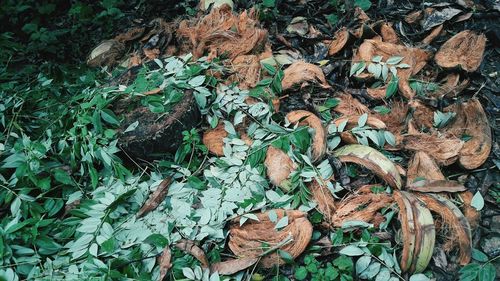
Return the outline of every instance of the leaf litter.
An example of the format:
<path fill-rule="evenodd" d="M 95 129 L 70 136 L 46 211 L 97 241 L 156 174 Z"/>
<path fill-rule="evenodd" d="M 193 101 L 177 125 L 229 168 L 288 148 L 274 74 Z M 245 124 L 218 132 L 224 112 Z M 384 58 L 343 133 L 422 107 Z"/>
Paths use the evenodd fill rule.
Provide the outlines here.
<path fill-rule="evenodd" d="M 462 12 L 458 9 L 437 7 L 410 13 L 404 19 L 410 25 L 419 21 L 424 31 L 432 31 L 419 43 L 410 41 L 388 21 L 373 22 L 363 10 L 356 8 L 356 28 L 340 27 L 325 43 L 331 58 L 353 52 L 349 87 L 364 86 L 365 96 L 332 86 L 326 68 L 331 62 L 308 61 L 301 58 L 291 60 L 284 69 L 281 84 L 283 92 L 303 100 L 302 110 L 282 112 L 290 123 L 311 128 L 310 162 L 317 163 L 329 157 L 335 157 L 344 165 L 354 164 L 380 179 L 379 184 L 364 185 L 339 197 L 330 187 L 336 183 L 335 174 L 320 180 L 314 179 L 307 184 L 310 197 L 323 217 L 323 224 L 330 229 L 340 228 L 351 220 L 372 223 L 377 227 L 387 221 L 383 214 L 387 208 L 396 208 L 399 218 L 395 226 L 402 239 L 399 264 L 403 272 L 420 273 L 429 265 L 435 247 L 440 247 L 450 255 L 455 251 L 459 265 L 467 265 L 471 260 L 473 233 L 479 222 L 480 214 L 473 206 L 472 193 L 459 181 L 450 180 L 441 169 L 457 162 L 463 169 L 474 170 L 484 165 L 492 149 L 492 134 L 487 114 L 476 94 L 470 98 L 468 73 L 474 73 L 482 63 L 486 42 L 486 35 L 467 30 L 461 31 L 442 44 L 436 40 L 443 36 L 446 22 Z M 181 21 L 174 29 L 172 24 L 159 21 L 160 30 L 151 26 L 133 29 L 101 44 L 93 50 L 87 62 L 91 66 L 116 65 L 124 51 L 124 43 L 139 39 L 145 43 L 140 61 L 156 59 L 162 55 L 193 54 L 194 58 L 206 57 L 210 61 L 222 56 L 227 58 L 223 63 L 232 73 L 227 80 L 239 84 L 242 89 L 253 89 L 267 74 L 261 70 L 263 60 L 285 56 L 283 52 L 273 52 L 269 39 L 278 36 L 260 25 L 255 9 L 235 14 L 229 5 L 221 5 L 198 17 Z M 228 276 L 257 264 L 265 268 L 284 264 L 282 250 L 295 259 L 307 249 L 315 226 L 308 219 L 308 213 L 296 210 L 269 209 L 263 212 L 252 212 L 253 217 L 244 223 L 235 218 L 229 223 L 228 248 L 237 257 L 209 265 L 205 252 L 192 241 L 184 240 L 177 242 L 176 247 L 195 256 L 204 267 Z M 325 95 L 337 99 L 338 104 L 329 110 L 336 117 L 331 123 L 337 128 L 343 124 L 347 130 L 353 129 L 363 114 L 368 114 L 365 124 L 373 129 L 385 129 L 393 134 L 395 145 L 386 144 L 382 152 L 368 146 L 358 144 L 352 134 L 340 131 L 342 146 L 333 151 L 327 149 L 329 134 L 322 115 L 318 113 L 318 105 Z M 295 192 L 292 184 L 294 176 L 303 164 L 285 148 L 268 145 L 263 162 L 270 183 L 283 189 L 286 194 Z M 214 156 L 224 156 L 224 139 L 230 136 L 223 123 L 214 126 L 203 134 L 203 143 Z M 295 17 L 285 29 L 289 34 L 313 40 L 323 35 L 303 17 Z M 438 79 L 428 71 L 434 66 L 431 57 L 445 76 L 437 90 L 428 93 L 428 98 L 410 85 L 416 79 Z M 163 181 L 136 215 L 141 217 L 156 208 L 166 195 L 169 182 Z M 445 125 L 436 127 L 435 116 L 439 110 L 456 114 Z M 164 277 L 171 265 L 168 246 L 161 256 L 160 276 Z M 161 48 L 150 48 L 154 35 L 169 33 Z M 387 96 L 390 80 L 396 81 L 398 97 Z M 447 100 L 449 107 L 427 102 L 462 96 L 459 100 Z M 407 162 L 396 164 L 388 151 L 401 155 Z M 382 101 L 389 111 L 383 114 L 372 109 Z M 383 76 L 382 86 L 367 87 L 375 80 Z M 393 192 L 377 191 L 377 187 L 386 183 Z M 441 44 L 436 54 L 428 45 Z M 249 148 L 255 142 L 245 134 Z M 401 64 L 400 68 L 392 67 L 390 61 Z M 293 50 L 295 43 L 284 44 Z M 310 92 L 307 97 L 297 92 Z"/>

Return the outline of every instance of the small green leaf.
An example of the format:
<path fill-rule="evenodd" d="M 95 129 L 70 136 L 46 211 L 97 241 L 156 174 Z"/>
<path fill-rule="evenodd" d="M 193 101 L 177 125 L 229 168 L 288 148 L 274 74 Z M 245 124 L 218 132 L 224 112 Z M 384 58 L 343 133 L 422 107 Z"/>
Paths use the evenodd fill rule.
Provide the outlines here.
<path fill-rule="evenodd" d="M 340 253 L 340 254 L 348 256 L 359 256 L 364 254 L 365 252 L 360 248 L 356 246 L 352 245 L 348 245 L 338 252 Z"/>
<path fill-rule="evenodd" d="M 395 137 L 392 133 L 388 131 L 384 131 L 384 135 L 385 139 L 387 142 L 388 143 L 392 146 L 396 146 L 396 141 Z"/>
<path fill-rule="evenodd" d="M 307 269 L 303 266 L 299 266 L 295 271 L 295 275 L 294 273 L 295 279 L 300 280 L 305 280 L 307 277 L 308 273 Z"/>
<path fill-rule="evenodd" d="M 394 76 L 388 84 L 386 91 L 386 98 L 389 98 L 397 92 L 398 86 L 398 78 Z"/>
<path fill-rule="evenodd" d="M 281 250 L 278 250 L 278 253 L 281 258 L 287 263 L 292 263 L 293 261 L 293 256 L 289 253 L 285 251 Z"/>
<path fill-rule="evenodd" d="M 132 123 L 125 129 L 124 133 L 125 133 L 135 130 L 139 124 L 139 121 L 136 121 Z"/>
<path fill-rule="evenodd" d="M 390 57 L 386 62 L 388 64 L 394 65 L 399 63 L 404 58 L 400 56 L 392 56 L 394 57 Z"/>
<path fill-rule="evenodd" d="M 385 106 L 376 106 L 375 108 L 374 106 L 374 111 L 382 115 L 383 115 L 387 114 L 391 112 L 391 109 Z"/>
<path fill-rule="evenodd" d="M 430 281 L 430 279 L 425 275 L 421 273 L 417 274 L 415 274 L 410 277 L 410 281 Z"/>
<path fill-rule="evenodd" d="M 473 197 L 471 202 L 471 206 L 475 208 L 476 210 L 480 211 L 483 209 L 484 205 L 484 199 L 480 192 L 478 191 Z"/>
<path fill-rule="evenodd" d="M 358 122 L 358 126 L 361 127 L 365 126 L 365 125 L 367 121 L 368 115 L 369 114 L 365 113 L 359 117 Z"/>
<path fill-rule="evenodd" d="M 101 112 L 101 116 L 103 120 L 110 124 L 115 125 L 119 125 L 120 123 L 117 117 L 116 116 L 111 110 L 107 109 L 102 109 Z"/>
<path fill-rule="evenodd" d="M 367 11 L 371 6 L 372 5 L 371 1 L 367 0 L 355 0 L 354 3 L 354 5 L 360 7 L 363 11 Z"/>
<path fill-rule="evenodd" d="M 382 56 L 378 55 L 376 57 L 375 55 L 372 59 L 372 62 L 379 63 L 381 62 L 382 58 Z"/>
<path fill-rule="evenodd" d="M 371 257 L 369 256 L 361 256 L 357 261 L 355 266 L 356 270 L 356 274 L 358 274 L 358 275 L 362 272 L 367 269 L 370 264 L 371 260 Z"/>
<path fill-rule="evenodd" d="M 494 281 L 496 276 L 496 271 L 495 266 L 491 263 L 486 263 L 488 264 L 484 264 L 482 268 L 480 269 L 478 279 L 482 281 Z"/>
<path fill-rule="evenodd" d="M 472 258 L 477 261 L 482 262 L 487 262 L 488 260 L 488 256 L 479 250 L 477 249 L 472 249 Z"/>
<path fill-rule="evenodd" d="M 288 224 L 288 218 L 289 217 L 285 216 L 283 217 L 276 223 L 275 228 L 276 229 L 278 230 L 287 226 Z"/>
<path fill-rule="evenodd" d="M 271 65 L 266 63 L 262 63 L 262 65 L 264 68 L 269 74 L 269 75 L 273 75 L 272 76 L 276 73 L 276 69 Z"/>

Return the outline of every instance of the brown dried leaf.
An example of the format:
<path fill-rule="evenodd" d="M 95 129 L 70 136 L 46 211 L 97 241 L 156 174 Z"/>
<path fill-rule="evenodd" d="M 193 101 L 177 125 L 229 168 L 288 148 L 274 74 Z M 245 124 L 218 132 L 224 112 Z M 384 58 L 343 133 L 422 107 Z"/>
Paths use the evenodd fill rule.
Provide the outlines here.
<path fill-rule="evenodd" d="M 198 246 L 191 240 L 187 240 L 183 239 L 178 241 L 175 245 L 175 247 L 195 257 L 200 263 L 202 268 L 209 268 L 209 263 L 203 250 Z"/>
<path fill-rule="evenodd" d="M 317 66 L 303 61 L 297 61 L 293 63 L 288 67 L 284 71 L 284 76 L 282 82 L 282 87 L 284 91 L 290 89 L 296 85 L 301 85 L 301 86 L 305 83 L 318 83 L 321 87 L 326 88 L 330 88 L 321 69 Z"/>
<path fill-rule="evenodd" d="M 331 57 L 332 56 L 336 54 L 342 50 L 346 45 L 348 41 L 350 36 L 348 31 L 347 28 L 343 27 L 335 33 L 334 37 L 329 46 L 329 50 L 328 53 Z"/>
<path fill-rule="evenodd" d="M 225 261 L 216 263 L 211 265 L 210 270 L 212 273 L 217 272 L 221 275 L 231 275 L 248 268 L 258 262 L 260 258 L 258 257 L 243 257 L 245 258 L 232 259 Z"/>
<path fill-rule="evenodd" d="M 267 174 L 272 184 L 280 187 L 286 190 L 288 190 L 289 181 L 287 181 L 290 174 L 295 170 L 296 166 L 295 164 L 287 154 L 281 150 L 272 146 L 269 146 L 267 151 L 266 158 L 264 164 L 267 170 Z"/>
<path fill-rule="evenodd" d="M 486 43 L 486 36 L 483 34 L 477 34 L 474 32 L 469 30 L 465 30 L 452 37 L 442 45 L 440 49 L 435 56 L 435 60 L 438 65 L 444 68 L 455 68 L 459 66 L 464 70 L 468 72 L 473 72 L 477 70 L 481 63 Z"/>
<path fill-rule="evenodd" d="M 312 162 L 316 162 L 321 160 L 326 152 L 327 146 L 326 132 L 319 118 L 311 112 L 303 110 L 290 111 L 286 116 L 290 123 L 295 123 L 300 121 L 299 126 L 307 126 L 313 129 L 314 133 L 312 145 Z"/>
<path fill-rule="evenodd" d="M 405 20 L 408 24 L 412 24 L 415 23 L 421 19 L 422 19 L 423 15 L 422 11 L 418 10 L 420 11 L 415 11 L 405 16 Z"/>
<path fill-rule="evenodd" d="M 216 128 L 205 131 L 203 137 L 203 144 L 207 147 L 210 152 L 217 156 L 221 156 L 224 155 L 223 150 L 223 148 L 224 144 L 223 139 L 227 137 L 228 133 L 224 130 L 224 125 L 221 121 Z"/>
<path fill-rule="evenodd" d="M 469 263 L 471 258 L 472 244 L 472 238 L 470 225 L 460 210 L 452 202 L 445 198 L 438 195 L 430 194 L 417 194 L 418 198 L 425 203 L 427 208 L 428 208 L 443 219 L 444 224 L 441 228 L 441 232 L 445 232 L 444 236 L 454 245 L 458 245 L 459 255 L 459 262 L 461 265 L 465 265 Z"/>
<path fill-rule="evenodd" d="M 312 234 L 313 228 L 307 218 L 307 214 L 296 210 L 289 210 L 275 209 L 277 215 L 278 221 L 286 215 L 288 218 L 288 225 L 280 230 L 275 230 L 275 223 L 270 221 L 268 212 L 256 214 L 259 221 L 249 220 L 242 226 L 239 225 L 239 220 L 232 221 L 229 232 L 229 240 L 228 245 L 231 250 L 236 256 L 250 258 L 262 257 L 259 263 L 265 268 L 270 268 L 275 265 L 284 264 L 277 252 L 271 250 L 278 248 L 288 253 L 294 258 L 300 255 L 305 249 L 309 243 Z M 270 250 L 263 248 L 263 243 L 269 244 Z M 283 243 L 289 239 L 288 243 Z"/>
<path fill-rule="evenodd" d="M 161 256 L 160 257 L 159 261 L 160 273 L 158 280 L 160 281 L 164 280 L 164 279 L 167 274 L 169 270 L 172 266 L 171 259 L 171 254 L 170 247 L 168 246 L 166 246 L 163 251 Z"/>
<path fill-rule="evenodd" d="M 146 201 L 137 214 L 137 217 L 141 217 L 147 214 L 158 207 L 159 205 L 164 199 L 168 192 L 168 189 L 172 181 L 172 178 L 168 177 L 162 181 L 154 192 L 150 194 L 149 198 Z"/>
<path fill-rule="evenodd" d="M 426 46 L 430 44 L 441 32 L 443 28 L 443 26 L 442 24 L 436 27 L 421 41 L 422 45 L 422 46 Z"/>

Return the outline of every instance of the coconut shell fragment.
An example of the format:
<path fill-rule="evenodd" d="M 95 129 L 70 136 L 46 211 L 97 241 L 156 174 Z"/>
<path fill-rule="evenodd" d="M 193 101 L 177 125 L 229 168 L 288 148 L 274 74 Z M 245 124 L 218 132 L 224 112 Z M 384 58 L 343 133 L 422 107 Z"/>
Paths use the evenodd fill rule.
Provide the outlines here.
<path fill-rule="evenodd" d="M 434 58 L 438 65 L 444 68 L 454 68 L 459 67 L 468 72 L 473 72 L 477 70 L 481 64 L 486 43 L 486 36 L 483 34 L 477 34 L 470 30 L 465 30 L 452 37 L 442 45 L 440 49 L 436 54 Z"/>
<path fill-rule="evenodd" d="M 228 135 L 224 128 L 224 124 L 220 123 L 216 128 L 205 131 L 203 135 L 203 143 L 208 149 L 211 153 L 217 156 L 222 156 L 224 155 L 223 150 L 224 144 L 223 139 L 227 137 Z"/>
<path fill-rule="evenodd" d="M 333 221 L 334 215 L 335 215 L 336 205 L 335 200 L 332 194 L 328 189 L 325 182 L 320 183 L 316 180 L 314 180 L 308 184 L 308 187 L 311 192 L 312 198 L 318 205 L 317 207 L 319 212 L 323 215 L 326 222 L 330 225 Z"/>
<path fill-rule="evenodd" d="M 459 138 L 439 136 L 436 134 L 415 133 L 404 136 L 403 142 L 405 150 L 406 149 L 414 151 L 422 151 L 433 157 L 436 162 L 440 165 L 448 166 L 454 163 L 458 158 L 461 148 L 462 150 L 463 142 Z"/>
<path fill-rule="evenodd" d="M 426 153 L 422 151 L 417 151 L 413 156 L 409 162 L 408 166 L 407 175 L 407 186 L 413 183 L 420 178 L 428 180 L 445 180 L 445 178 L 436 162 Z"/>
<path fill-rule="evenodd" d="M 288 224 L 279 230 L 275 228 L 276 223 L 270 220 L 269 211 L 264 213 L 256 214 L 258 220 L 249 220 L 240 227 L 239 220 L 232 221 L 229 231 L 229 239 L 228 246 L 235 255 L 242 258 L 249 258 L 262 257 L 259 263 L 263 268 L 270 268 L 274 266 L 283 264 L 284 262 L 276 251 L 279 249 L 288 253 L 294 258 L 298 256 L 305 250 L 311 239 L 313 229 L 312 225 L 307 218 L 307 214 L 303 212 L 295 210 L 274 209 L 273 211 L 277 214 L 277 221 L 286 216 L 288 219 Z M 263 247 L 263 243 L 269 245 L 269 248 Z"/>
<path fill-rule="evenodd" d="M 330 88 L 321 69 L 317 66 L 313 64 L 307 63 L 303 61 L 297 61 L 293 63 L 288 67 L 284 71 L 284 76 L 282 82 L 282 87 L 283 91 L 290 89 L 297 85 L 301 86 L 305 83 L 311 83 L 320 85 L 323 88 Z"/>
<path fill-rule="evenodd" d="M 112 66 L 116 64 L 120 57 L 122 57 L 125 51 L 125 45 L 117 40 L 106 40 L 101 43 L 96 47 L 92 51 L 88 57 L 87 61 L 87 65 L 91 67 L 108 66 Z"/>
<path fill-rule="evenodd" d="M 344 146 L 334 151 L 334 156 L 338 157 L 341 162 L 354 163 L 363 166 L 387 182 L 391 187 L 399 189 L 402 187 L 402 181 L 398 170 L 392 162 L 388 158 L 378 151 L 368 146 L 356 144 Z"/>
<path fill-rule="evenodd" d="M 292 111 L 287 114 L 286 117 L 291 123 L 295 123 L 300 121 L 299 125 L 304 126 L 308 126 L 314 130 L 314 134 L 312 144 L 312 162 L 316 162 L 321 160 L 326 152 L 327 148 L 327 144 L 326 133 L 325 129 L 322 124 L 320 119 L 314 114 L 308 111 L 302 110 L 295 110 L 297 111 Z"/>
<path fill-rule="evenodd" d="M 296 165 L 288 155 L 280 149 L 276 148 L 272 146 L 269 146 L 267 151 L 265 160 L 264 164 L 266 168 L 268 177 L 272 184 L 278 186 L 287 191 L 289 187 L 289 181 L 287 180 L 290 174 L 296 169 Z"/>

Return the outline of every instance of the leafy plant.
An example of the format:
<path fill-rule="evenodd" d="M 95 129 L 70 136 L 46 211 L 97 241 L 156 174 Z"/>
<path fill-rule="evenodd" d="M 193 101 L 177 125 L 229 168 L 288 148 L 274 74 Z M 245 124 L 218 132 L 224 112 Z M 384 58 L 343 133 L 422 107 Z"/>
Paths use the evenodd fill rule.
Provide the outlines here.
<path fill-rule="evenodd" d="M 500 257 L 500 256 L 490 259 L 482 252 L 474 248 L 472 252 L 472 257 L 476 262 L 471 263 L 463 267 L 460 271 L 460 281 L 491 281 L 495 280 L 496 276 L 496 269 L 492 262 Z"/>
<path fill-rule="evenodd" d="M 456 114 L 457 113 L 452 112 L 448 112 L 444 113 L 438 110 L 434 112 L 434 119 L 433 126 L 437 128 L 441 128 L 446 126 L 446 125 L 450 123 L 451 119 L 452 121 Z"/>

